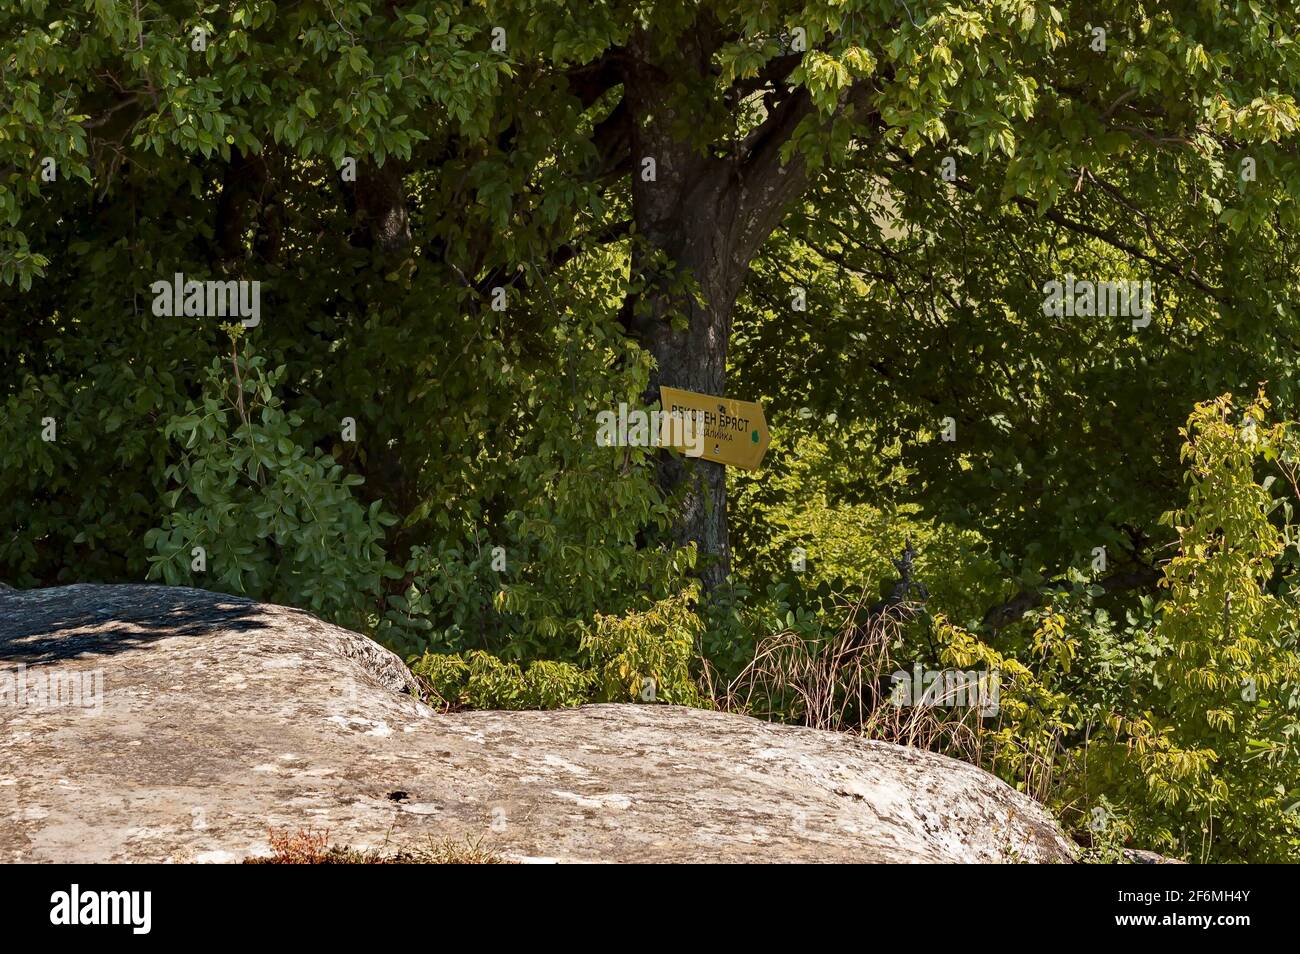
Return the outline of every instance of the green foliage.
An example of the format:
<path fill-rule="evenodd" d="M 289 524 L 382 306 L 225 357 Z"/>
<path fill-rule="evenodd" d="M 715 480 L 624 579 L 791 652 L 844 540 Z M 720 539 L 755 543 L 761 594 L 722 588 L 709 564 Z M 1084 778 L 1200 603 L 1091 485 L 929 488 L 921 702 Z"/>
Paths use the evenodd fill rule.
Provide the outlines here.
<path fill-rule="evenodd" d="M 1262 395 L 1242 408 L 1227 395 L 1198 405 L 1183 431 L 1188 503 L 1165 517 L 1178 535 L 1178 553 L 1164 566 L 1164 598 L 1154 615 L 1131 615 L 1127 630 L 1083 600 L 1038 614 L 1032 637 L 1010 652 L 1000 652 L 974 635 L 939 619 L 937 629 L 944 660 L 962 668 L 977 662 L 1002 673 L 1002 718 L 983 735 L 989 746 L 980 756 L 991 769 L 1055 805 L 1101 854 L 1125 842 L 1205 861 L 1294 861 L 1300 851 L 1300 752 L 1294 743 L 1300 732 L 1300 648 L 1297 644 L 1298 605 L 1275 585 L 1275 561 L 1283 549 L 1283 531 L 1271 520 L 1285 504 L 1270 492 L 1278 474 L 1260 475 L 1262 468 L 1291 473 L 1296 458 L 1292 424 L 1267 424 L 1268 403 Z"/>
<path fill-rule="evenodd" d="M 496 709 L 546 709 L 580 705 L 589 702 L 659 702 L 693 705 L 706 705 L 696 686 L 690 669 L 697 656 L 700 620 L 693 607 L 698 595 L 689 589 L 680 594 L 621 616 L 598 614 L 581 641 L 580 664 L 536 659 L 526 664 L 505 661 L 479 649 L 460 654 L 426 653 L 411 660 L 412 669 L 428 682 L 437 699 L 451 706 Z"/>
<path fill-rule="evenodd" d="M 1274 586 L 1275 562 L 1283 550 L 1283 532 L 1270 518 L 1284 503 L 1270 493 L 1279 468 L 1289 476 L 1295 460 L 1294 424 L 1267 424 L 1269 404 L 1263 395 L 1242 407 L 1226 395 L 1198 405 L 1183 432 L 1188 488 L 1187 506 L 1166 515 L 1179 537 L 1179 552 L 1165 567 L 1163 585 L 1168 591 L 1154 635 L 1164 650 L 1154 666 L 1150 689 L 1109 721 L 1114 740 L 1100 746 L 1101 770 L 1117 777 L 1115 799 L 1129 808 L 1133 827 L 1197 857 L 1231 861 L 1295 860 L 1300 849 L 1300 752 L 1294 743 L 1300 732 L 1300 649 L 1297 645 L 1297 603 Z"/>
<path fill-rule="evenodd" d="M 742 699 L 729 692 L 728 704 L 795 721 L 812 719 L 811 704 L 822 700 L 839 709 L 835 721 L 877 737 L 920 743 L 975 762 L 1054 807 L 1096 860 L 1119 861 L 1121 847 L 1153 848 L 1198 861 L 1294 861 L 1300 848 L 1300 749 L 1300 647 L 1296 641 L 1300 613 L 1283 557 L 1285 541 L 1296 537 L 1292 524 L 1298 452 L 1292 423 L 1268 424 L 1269 405 L 1262 395 L 1243 407 L 1227 396 L 1198 404 L 1183 431 L 1188 503 L 1164 517 L 1177 536 L 1176 554 L 1164 564 L 1160 597 L 1143 596 L 1118 605 L 1084 575 L 1071 587 L 1052 590 L 1049 604 L 994 635 L 949 622 L 938 599 L 933 617 L 870 635 L 865 650 L 853 629 L 860 614 L 812 588 L 781 582 L 763 599 L 744 589 L 737 607 L 719 600 L 705 644 L 711 658 L 724 659 L 734 646 L 757 644 L 757 655 L 741 681 Z M 904 716 L 865 689 L 914 660 L 951 670 L 998 673 L 997 716 L 978 719 L 975 711 L 932 709 Z M 874 537 L 847 535 L 855 505 L 827 506 L 814 495 L 805 523 L 810 541 L 851 541 L 847 563 L 869 561 Z"/>
<path fill-rule="evenodd" d="M 781 431 L 759 474 L 731 476 L 737 515 L 737 565 L 750 582 L 782 583 L 803 593 L 861 593 L 893 578 L 892 562 L 910 541 L 917 552 L 916 576 L 925 580 L 932 609 L 963 621 L 978 616 L 1003 590 L 998 567 L 981 535 L 927 518 L 919 506 L 906 499 L 917 476 L 902 464 L 899 445 L 877 455 L 870 431 L 829 421 L 803 420 L 796 413 L 780 420 Z M 859 500 L 857 488 L 867 483 L 874 489 L 870 503 Z"/>
<path fill-rule="evenodd" d="M 730 577 L 709 602 L 705 612 L 706 627 L 702 637 L 703 657 L 707 659 L 714 679 L 724 683 L 733 679 L 753 660 L 756 648 L 767 635 L 784 631 L 793 632 L 806 639 L 814 639 L 823 633 L 837 610 L 837 602 L 828 585 L 820 583 L 814 591 L 784 580 L 769 584 L 765 591 L 751 586 L 747 581 L 749 574 Z"/>
<path fill-rule="evenodd" d="M 1065 635 L 1063 619 L 1049 609 L 1040 619 L 1023 659 L 999 651 L 960 627 L 955 627 L 939 616 L 935 621 L 934 636 L 939 649 L 939 662 L 963 670 L 974 669 L 998 673 L 998 715 L 993 726 L 978 723 L 975 760 L 1040 799 L 1050 794 L 1059 753 L 1078 716 L 1076 700 L 1060 690 L 1060 678 L 1070 670 L 1079 643 Z"/>
<path fill-rule="evenodd" d="M 150 576 L 173 585 L 213 581 L 227 591 L 304 606 L 329 617 L 363 627 L 366 608 L 378 591 L 384 567 L 383 530 L 397 519 L 382 512 L 380 500 L 365 506 L 354 498 L 352 489 L 365 480 L 349 473 L 318 448 L 306 449 L 294 439 L 301 433 L 302 416 L 286 410 L 279 394 L 286 367 L 268 370 L 263 357 L 236 352 L 227 361 L 213 359 L 202 398 L 163 424 L 163 433 L 181 447 L 180 458 L 165 471 L 174 488 L 164 497 L 168 510 L 160 526 L 144 534 L 143 543 L 157 553 L 150 558 Z M 193 549 L 202 548 L 203 570 L 195 572 Z"/>
<path fill-rule="evenodd" d="M 538 660 L 524 667 L 512 662 L 505 662 L 481 650 L 472 650 L 464 654 L 427 653 L 413 661 L 412 670 L 427 681 L 437 700 L 454 707 L 506 710 L 525 709 L 551 709 L 581 705 L 591 699 L 592 674 L 571 664 Z"/>
<path fill-rule="evenodd" d="M 699 594 L 692 588 L 673 597 L 659 601 L 649 608 L 618 616 L 597 614 L 593 625 L 583 636 L 582 647 L 599 679 L 599 696 L 604 701 L 652 700 L 697 706 L 702 702 L 690 668 L 698 655 L 702 621 L 694 609 Z"/>
<path fill-rule="evenodd" d="M 402 653 L 485 648 L 508 659 L 575 659 L 583 630 L 598 612 L 614 614 L 679 592 L 695 562 L 690 548 L 638 545 L 638 538 L 663 531 L 670 507 L 655 488 L 652 449 L 629 447 L 612 452 L 595 444 L 596 412 L 622 400 L 635 401 L 649 373 L 643 355 L 614 330 L 583 311 L 562 312 L 531 354 L 504 327 L 478 351 L 472 334 L 465 345 L 477 363 L 479 379 L 460 382 L 419 381 L 412 415 L 439 423 L 434 447 L 411 447 L 419 462 L 418 500 L 406 519 L 406 537 L 413 541 L 403 567 L 403 586 L 388 596 L 376 636 Z M 605 293 L 595 280 L 588 283 L 595 298 Z M 550 362 L 560 362 L 564 373 L 553 373 Z M 592 272 L 584 269 L 574 279 L 585 280 Z"/>

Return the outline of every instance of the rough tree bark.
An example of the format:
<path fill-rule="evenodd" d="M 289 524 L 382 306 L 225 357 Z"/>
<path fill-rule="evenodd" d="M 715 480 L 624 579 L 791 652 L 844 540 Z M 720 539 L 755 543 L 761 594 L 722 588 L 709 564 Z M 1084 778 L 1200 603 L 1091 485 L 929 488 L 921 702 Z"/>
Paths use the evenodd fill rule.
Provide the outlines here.
<path fill-rule="evenodd" d="M 690 120 L 673 94 L 683 76 L 709 84 L 710 59 L 720 36 L 704 29 L 694 33 L 689 45 L 674 47 L 672 61 L 659 60 L 646 33 L 634 36 L 623 58 L 624 101 L 630 113 L 633 211 L 638 243 L 634 244 L 632 270 L 646 285 L 639 297 L 624 304 L 623 324 L 657 361 L 645 399 L 656 402 L 661 384 L 724 397 L 732 313 L 753 256 L 778 224 L 790 203 L 807 187 L 808 170 L 797 153 L 784 163 L 779 153 L 800 122 L 815 111 L 803 89 L 787 89 L 769 97 L 767 118 L 757 128 L 722 154 L 689 141 L 684 132 Z M 725 579 L 730 563 L 725 468 L 710 462 L 663 455 L 660 462 L 659 483 L 664 492 L 684 494 L 673 535 L 679 544 L 696 543 L 701 559 L 701 578 L 708 591 Z M 695 281 L 698 296 L 684 292 L 676 279 L 685 274 Z M 866 90 L 856 90 L 845 96 L 844 108 L 859 106 Z M 654 178 L 642 174 L 646 159 L 654 159 Z"/>
<path fill-rule="evenodd" d="M 729 193 L 726 169 L 672 136 L 677 115 L 665 96 L 671 85 L 667 72 L 647 60 L 632 59 L 626 76 L 625 92 L 632 114 L 632 162 L 634 222 L 640 241 L 634 247 L 632 271 L 649 283 L 641 299 L 625 310 L 629 330 L 657 361 L 645 400 L 658 401 L 660 384 L 711 394 L 724 395 L 727 352 L 733 306 L 740 279 L 716 218 Z M 661 488 L 667 493 L 684 492 L 674 535 L 681 546 L 694 542 L 703 561 L 701 577 L 710 589 L 725 577 L 729 561 L 724 467 L 711 462 L 664 455 L 659 460 Z M 681 293 L 662 269 L 667 262 L 688 273 L 699 284 L 699 297 Z M 653 182 L 643 178 L 641 161 L 649 159 L 655 163 Z M 707 51 L 696 47 L 694 67 L 707 60 Z"/>

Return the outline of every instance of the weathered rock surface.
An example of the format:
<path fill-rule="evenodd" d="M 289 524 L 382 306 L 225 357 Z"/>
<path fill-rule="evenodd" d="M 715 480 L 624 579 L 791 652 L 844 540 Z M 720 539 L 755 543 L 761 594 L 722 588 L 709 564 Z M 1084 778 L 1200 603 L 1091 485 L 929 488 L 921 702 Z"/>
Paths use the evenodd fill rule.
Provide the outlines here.
<path fill-rule="evenodd" d="M 397 658 L 366 639 L 296 610 L 181 587 L 76 585 L 42 590 L 0 592 L 0 861 L 231 861 L 268 851 L 268 828 L 329 830 L 331 843 L 365 849 L 468 836 L 512 858 L 572 861 L 803 861 L 968 862 L 1072 860 L 1072 848 L 1040 806 L 976 767 L 932 754 L 828 732 L 775 725 L 735 715 L 653 705 L 603 705 L 563 711 L 436 713 L 409 695 L 413 680 Z M 42 693 L 49 674 L 58 676 L 64 704 L 54 705 Z"/>

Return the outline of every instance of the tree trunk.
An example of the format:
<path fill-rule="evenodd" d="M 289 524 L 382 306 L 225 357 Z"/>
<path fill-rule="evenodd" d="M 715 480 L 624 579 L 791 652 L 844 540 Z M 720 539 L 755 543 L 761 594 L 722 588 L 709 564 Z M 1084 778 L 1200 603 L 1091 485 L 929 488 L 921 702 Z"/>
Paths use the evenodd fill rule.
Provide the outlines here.
<path fill-rule="evenodd" d="M 633 213 L 638 239 L 633 248 L 632 273 L 646 283 L 642 294 L 625 307 L 625 322 L 630 332 L 656 359 L 645 401 L 658 401 L 661 384 L 724 397 L 732 311 L 749 258 L 738 259 L 734 234 L 725 224 L 734 216 L 735 194 L 728 165 L 700 154 L 697 147 L 674 137 L 675 110 L 667 95 L 672 86 L 667 68 L 659 68 L 640 55 L 627 69 L 624 92 L 632 113 Z M 725 468 L 720 464 L 663 453 L 659 459 L 659 485 L 666 494 L 682 494 L 672 534 L 679 545 L 696 544 L 704 588 L 712 591 L 729 573 L 730 550 L 728 536 Z M 706 70 L 709 51 L 701 47 L 680 51 L 688 69 Z M 698 295 L 683 289 L 682 278 L 694 281 Z M 654 160 L 653 175 L 647 171 L 645 160 Z"/>
<path fill-rule="evenodd" d="M 711 395 L 725 396 L 727 354 L 737 279 L 728 271 L 709 275 L 706 266 L 713 231 L 686 237 L 673 259 L 682 267 L 690 270 L 700 287 L 700 299 L 678 295 L 662 287 L 646 295 L 646 313 L 641 317 L 639 337 L 657 361 L 645 400 L 658 401 L 661 384 Z M 725 466 L 708 461 L 663 453 L 658 457 L 659 485 L 666 494 L 682 493 L 673 534 L 678 545 L 696 544 L 700 561 L 700 575 L 708 591 L 724 580 L 729 570 L 730 552 L 728 532 Z M 685 328 L 673 328 L 674 321 L 686 320 Z"/>
<path fill-rule="evenodd" d="M 706 83 L 716 37 L 701 29 L 673 49 L 673 61 L 657 63 L 653 44 L 643 34 L 632 39 L 623 73 L 625 102 L 630 110 L 633 213 L 637 233 L 632 256 L 633 275 L 645 282 L 641 294 L 625 303 L 623 321 L 631 333 L 654 356 L 657 366 L 644 399 L 656 402 L 661 384 L 726 397 L 726 368 L 733 309 L 751 260 L 808 180 L 806 167 L 798 154 L 783 164 L 780 150 L 800 121 L 814 111 L 805 91 L 796 90 L 772 105 L 764 122 L 725 156 L 692 141 L 689 109 L 673 99 L 681 77 L 691 75 Z M 712 591 L 729 573 L 730 550 L 728 536 L 725 467 L 706 461 L 664 456 L 660 464 L 660 486 L 666 493 L 683 493 L 673 534 L 679 544 L 697 544 L 705 588 Z M 692 292 L 681 284 L 688 276 L 696 284 Z M 647 160 L 653 160 L 653 176 L 648 172 Z"/>

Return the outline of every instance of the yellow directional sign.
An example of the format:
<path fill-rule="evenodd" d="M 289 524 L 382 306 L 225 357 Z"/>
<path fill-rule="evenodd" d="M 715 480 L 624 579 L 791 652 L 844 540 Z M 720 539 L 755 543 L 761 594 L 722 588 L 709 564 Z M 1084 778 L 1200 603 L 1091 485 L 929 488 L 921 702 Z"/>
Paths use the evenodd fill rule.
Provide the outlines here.
<path fill-rule="evenodd" d="M 693 455 L 721 464 L 757 470 L 770 442 L 770 438 L 762 409 L 758 403 L 729 399 L 667 387 L 660 387 L 662 409 L 661 446 L 675 447 Z M 703 428 L 702 443 L 698 430 L 699 426 Z"/>

